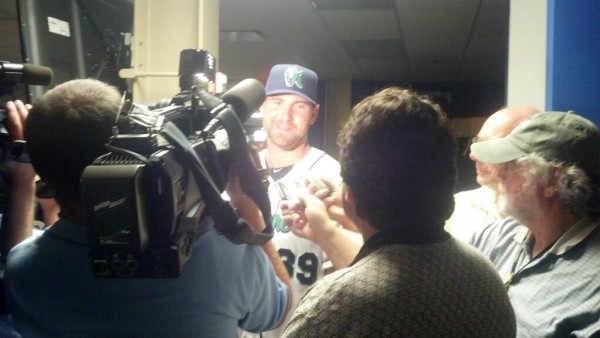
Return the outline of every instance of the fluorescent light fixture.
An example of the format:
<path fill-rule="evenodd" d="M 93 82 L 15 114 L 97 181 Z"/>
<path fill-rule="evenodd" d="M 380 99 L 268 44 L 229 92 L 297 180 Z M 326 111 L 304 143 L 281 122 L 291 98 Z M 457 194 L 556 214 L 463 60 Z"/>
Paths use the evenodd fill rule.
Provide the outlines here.
<path fill-rule="evenodd" d="M 257 31 L 222 31 L 218 34 L 220 34 L 220 40 L 232 42 L 257 42 L 266 41 L 265 37 L 261 33 Z"/>
<path fill-rule="evenodd" d="M 313 0 L 312 5 L 319 10 L 353 10 L 376 9 L 393 9 L 392 5 L 389 0 Z"/>

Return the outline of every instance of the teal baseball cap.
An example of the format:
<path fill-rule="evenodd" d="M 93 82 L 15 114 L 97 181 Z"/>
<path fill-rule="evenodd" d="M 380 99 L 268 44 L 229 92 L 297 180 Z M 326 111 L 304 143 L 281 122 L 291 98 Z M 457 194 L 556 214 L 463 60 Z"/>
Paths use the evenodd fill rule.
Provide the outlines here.
<path fill-rule="evenodd" d="M 573 112 L 545 112 L 536 114 L 519 124 L 510 134 L 503 138 L 478 142 L 471 144 L 471 152 L 480 162 L 495 164 L 511 161 L 535 152 L 547 160 L 561 162 L 567 165 L 576 165 L 588 174 L 600 176 L 600 134 L 595 124 L 589 120 Z"/>
<path fill-rule="evenodd" d="M 313 104 L 317 104 L 318 75 L 312 70 L 302 66 L 293 64 L 279 64 L 272 67 L 265 88 L 265 94 L 269 96 L 287 94 L 292 94 L 299 95 L 306 99 Z"/>

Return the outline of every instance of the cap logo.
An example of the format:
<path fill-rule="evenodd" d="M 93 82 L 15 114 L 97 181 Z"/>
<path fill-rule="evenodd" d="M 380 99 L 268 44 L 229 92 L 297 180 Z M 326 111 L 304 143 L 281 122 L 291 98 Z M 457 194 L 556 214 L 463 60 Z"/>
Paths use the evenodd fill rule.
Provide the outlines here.
<path fill-rule="evenodd" d="M 287 87 L 291 87 L 295 85 L 297 88 L 302 89 L 303 87 L 302 82 L 303 70 L 300 68 L 296 66 L 290 66 L 285 70 L 284 75 L 284 80 Z"/>

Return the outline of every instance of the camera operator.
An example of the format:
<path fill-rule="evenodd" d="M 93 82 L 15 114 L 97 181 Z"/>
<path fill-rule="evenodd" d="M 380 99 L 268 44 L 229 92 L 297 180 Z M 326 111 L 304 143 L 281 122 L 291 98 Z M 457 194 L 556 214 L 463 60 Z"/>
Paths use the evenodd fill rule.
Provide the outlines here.
<path fill-rule="evenodd" d="M 238 326 L 254 333 L 275 327 L 284 317 L 291 301 L 287 273 L 270 241 L 261 247 L 249 245 L 236 245 L 214 231 L 211 217 L 202 218 L 198 238 L 180 277 L 171 279 L 135 278 L 98 278 L 93 276 L 90 260 L 86 225 L 80 195 L 80 176 L 85 167 L 100 155 L 106 153 L 105 146 L 109 139 L 121 99 L 116 89 L 97 80 L 86 79 L 69 81 L 56 87 L 38 99 L 27 117 L 27 110 L 19 110 L 19 120 L 11 116 L 15 138 L 22 138 L 25 118 L 24 133 L 32 166 L 52 191 L 61 208 L 59 220 L 40 235 L 31 237 L 14 247 L 7 258 L 5 280 L 9 308 L 16 328 L 23 336 L 124 337 L 138 336 L 165 337 L 234 337 Z M 233 195 L 231 200 L 255 230 L 262 230 L 264 224 L 254 203 L 243 196 L 235 173 L 230 173 L 228 192 Z M 18 198 L 23 208 L 30 208 L 33 202 L 34 171 L 29 167 L 25 172 L 30 174 L 14 182 L 9 199 Z M 11 216 L 5 224 L 14 235 L 8 238 L 18 239 L 29 234 L 19 232 L 30 228 L 31 218 L 14 207 L 6 211 Z"/>

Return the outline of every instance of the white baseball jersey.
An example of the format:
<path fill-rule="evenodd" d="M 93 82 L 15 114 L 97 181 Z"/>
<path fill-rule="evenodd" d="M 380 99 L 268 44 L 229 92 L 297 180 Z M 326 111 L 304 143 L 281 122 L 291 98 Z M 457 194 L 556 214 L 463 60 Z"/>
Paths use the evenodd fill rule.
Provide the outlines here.
<path fill-rule="evenodd" d="M 326 256 L 319 246 L 313 242 L 295 235 L 285 227 L 281 217 L 280 201 L 284 198 L 283 194 L 296 195 L 297 189 L 303 188 L 303 178 L 326 178 L 337 184 L 341 183 L 340 166 L 336 160 L 321 150 L 313 147 L 301 160 L 292 166 L 283 168 L 272 168 L 271 175 L 269 179 L 269 196 L 271 203 L 272 223 L 274 230 L 273 241 L 290 276 L 293 295 L 293 305 L 288 314 L 289 318 L 307 289 L 319 279 L 323 277 L 323 262 L 327 260 Z M 263 333 L 261 337 L 279 337 L 285 325 L 284 324 L 278 329 Z M 262 166 L 267 168 L 265 159 L 266 149 L 259 153 Z"/>

